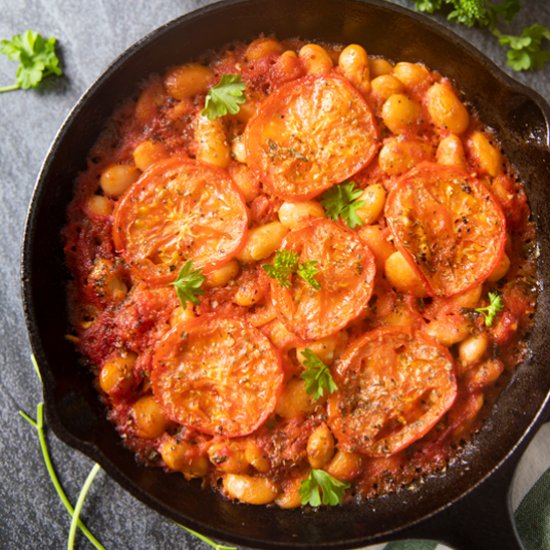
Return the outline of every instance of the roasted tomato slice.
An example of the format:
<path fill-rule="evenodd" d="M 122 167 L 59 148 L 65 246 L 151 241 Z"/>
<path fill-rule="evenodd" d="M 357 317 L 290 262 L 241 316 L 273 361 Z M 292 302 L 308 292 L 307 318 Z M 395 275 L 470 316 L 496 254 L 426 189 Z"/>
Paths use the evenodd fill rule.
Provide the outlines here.
<path fill-rule="evenodd" d="M 457 168 L 431 163 L 423 163 L 402 177 L 396 188 L 389 194 L 385 209 L 386 217 L 399 249 L 424 280 L 429 293 L 434 296 L 449 296 L 463 292 L 483 282 L 493 271 L 503 254 L 506 237 L 505 219 L 500 207 L 488 189 L 476 178 Z"/>
<path fill-rule="evenodd" d="M 182 265 L 192 259 L 194 266 L 207 272 L 228 261 L 244 242 L 248 221 L 245 203 L 226 171 L 182 157 L 172 157 L 155 164 L 134 184 L 117 205 L 114 216 L 113 236 L 116 247 L 139 277 L 151 283 L 165 283 L 175 279 Z"/>
<path fill-rule="evenodd" d="M 410 445 L 428 432 L 452 405 L 456 397 L 457 389 L 452 358 L 447 349 L 425 336 L 402 327 L 385 327 L 367 333 L 351 344 L 344 352 L 333 370 L 333 374 L 338 390 L 329 397 L 329 424 L 338 439 L 340 448 L 376 457 L 389 456 Z"/>
<path fill-rule="evenodd" d="M 378 133 L 371 110 L 359 92 L 346 80 L 334 73 L 326 75 L 311 75 L 284 85 L 277 90 L 264 101 L 255 117 L 246 125 L 245 140 L 248 165 L 259 174 L 263 182 L 275 195 L 287 199 L 301 199 L 312 198 L 336 183 L 342 182 L 365 166 L 374 156 L 378 146 Z"/>
<path fill-rule="evenodd" d="M 282 387 L 283 373 L 280 354 L 260 331 L 242 319 L 207 315 L 175 326 L 155 348 L 151 378 L 155 396 L 170 419 L 180 424 L 207 434 L 234 437 L 247 435 L 260 426 L 273 411 Z"/>
<path fill-rule="evenodd" d="M 278 316 L 289 330 L 304 340 L 319 339 L 334 333 L 343 328 L 352 320 L 362 313 L 371 296 L 375 272 L 375 263 L 373 253 L 356 234 L 336 223 L 325 219 L 320 219 L 306 226 L 288 233 L 283 241 L 282 250 L 289 250 L 298 253 L 300 265 L 306 262 L 316 262 L 315 267 L 317 271 L 314 277 L 321 287 L 317 290 L 297 274 L 292 275 L 290 287 L 285 288 L 274 278 L 271 284 L 272 296 Z"/>

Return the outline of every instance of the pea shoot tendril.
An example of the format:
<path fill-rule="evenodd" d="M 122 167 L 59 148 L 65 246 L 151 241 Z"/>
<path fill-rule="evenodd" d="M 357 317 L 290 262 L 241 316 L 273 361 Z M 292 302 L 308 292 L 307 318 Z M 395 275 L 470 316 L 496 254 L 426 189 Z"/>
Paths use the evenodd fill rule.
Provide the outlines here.
<path fill-rule="evenodd" d="M 100 464 L 94 463 L 81 489 L 76 503 L 73 507 L 62 486 L 53 465 L 46 438 L 44 416 L 44 407 L 41 401 L 36 407 L 36 420 L 24 411 L 19 410 L 20 416 L 24 419 L 37 431 L 41 450 L 44 463 L 51 481 L 62 503 L 71 517 L 71 521 L 67 544 L 67 550 L 73 550 L 74 546 L 77 528 L 81 530 L 86 537 L 97 550 L 105 550 L 105 548 L 80 519 L 80 513 L 89 490 L 96 476 L 101 469 Z M 236 547 L 219 544 L 205 536 L 176 522 L 176 525 L 201 540 L 216 550 L 237 550 Z M 41 384 L 42 380 L 36 359 L 32 354 L 31 361 Z"/>

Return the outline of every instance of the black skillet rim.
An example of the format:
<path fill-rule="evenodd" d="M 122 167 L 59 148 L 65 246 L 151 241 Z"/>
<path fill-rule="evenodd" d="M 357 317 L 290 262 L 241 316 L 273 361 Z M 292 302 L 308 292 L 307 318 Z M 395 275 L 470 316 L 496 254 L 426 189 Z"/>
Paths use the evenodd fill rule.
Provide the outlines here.
<path fill-rule="evenodd" d="M 85 104 L 92 99 L 96 91 L 115 73 L 122 69 L 127 61 L 137 52 L 153 43 L 166 32 L 185 23 L 233 5 L 246 4 L 244 0 L 226 0 L 181 16 L 151 32 L 128 49 L 112 63 L 81 97 L 64 122 L 47 154 L 32 197 L 26 224 L 22 260 L 21 282 L 25 316 L 32 347 L 39 364 L 44 381 L 44 390 L 47 412 L 51 427 L 60 438 L 71 446 L 78 449 L 94 460 L 100 463 L 111 476 L 138 498 L 164 514 L 181 521 L 182 517 L 151 496 L 146 494 L 113 466 L 95 446 L 74 437 L 59 420 L 53 401 L 52 382 L 35 317 L 33 296 L 29 285 L 34 227 L 50 165 L 67 131 Z M 538 94 L 513 80 L 468 43 L 424 17 L 403 8 L 375 0 L 361 3 L 409 17 L 418 25 L 429 29 L 446 40 L 451 40 L 467 53 L 478 60 L 494 78 L 515 92 L 535 102 L 544 115 L 547 125 L 550 118 L 550 108 Z M 401 529 L 412 523 L 416 523 L 451 505 L 478 486 L 505 462 L 507 458 L 521 447 L 525 447 L 535 428 L 543 422 L 542 414 L 550 399 L 548 395 L 518 441 L 497 464 L 464 492 L 426 515 L 411 522 L 400 524 L 396 529 Z M 247 539 L 231 534 L 219 531 L 216 527 L 197 522 L 185 516 L 184 521 L 190 526 L 226 540 L 242 543 L 266 542 Z M 347 547 L 372 541 L 372 536 L 322 545 L 328 548 Z M 281 548 L 284 544 L 267 542 L 270 546 L 263 547 Z M 376 534 L 376 538 L 390 534 L 394 529 Z M 307 547 L 307 543 L 299 543 L 295 547 Z"/>

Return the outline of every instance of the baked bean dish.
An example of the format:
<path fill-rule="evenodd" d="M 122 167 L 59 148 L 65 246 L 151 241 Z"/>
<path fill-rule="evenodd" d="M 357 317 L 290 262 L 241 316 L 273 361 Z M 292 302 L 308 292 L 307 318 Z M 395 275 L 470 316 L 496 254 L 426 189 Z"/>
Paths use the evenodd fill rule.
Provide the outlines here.
<path fill-rule="evenodd" d="M 67 265 L 72 275 L 68 290 L 72 327 L 68 336 L 92 370 L 110 420 L 138 461 L 192 478 L 234 500 L 257 505 L 273 504 L 285 508 L 338 504 L 395 491 L 443 469 L 464 450 L 500 391 L 527 351 L 523 342 L 536 303 L 535 235 L 524 190 L 492 131 L 485 127 L 448 79 L 420 63 L 394 61 L 368 54 L 363 47 L 261 37 L 249 43 L 238 43 L 148 78 L 136 95 L 117 109 L 89 154 L 87 169 L 78 177 L 64 232 Z"/>

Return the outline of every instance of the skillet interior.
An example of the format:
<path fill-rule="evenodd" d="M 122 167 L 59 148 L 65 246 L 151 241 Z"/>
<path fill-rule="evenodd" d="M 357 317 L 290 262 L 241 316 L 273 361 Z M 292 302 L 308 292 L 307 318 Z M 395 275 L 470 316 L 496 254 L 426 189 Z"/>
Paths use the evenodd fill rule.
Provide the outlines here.
<path fill-rule="evenodd" d="M 550 295 L 542 288 L 530 343 L 531 357 L 519 370 L 497 402 L 495 410 L 464 456 L 468 462 L 456 461 L 444 475 L 434 476 L 415 489 L 344 508 L 288 511 L 230 503 L 180 476 L 167 477 L 163 472 L 138 466 L 130 452 L 123 448 L 97 397 L 86 368 L 80 367 L 72 346 L 63 337 L 68 324 L 64 307 L 66 278 L 60 234 L 76 174 L 85 168 L 86 154 L 118 102 L 135 91 L 135 84 L 152 72 L 193 58 L 205 50 L 238 39 L 250 39 L 262 32 L 348 43 L 363 43 L 369 52 L 401 60 L 422 61 L 452 78 L 479 112 L 482 120 L 498 132 L 504 149 L 526 183 L 529 199 L 538 228 L 540 249 L 539 274 L 541 281 L 550 281 L 550 216 L 546 196 L 546 182 L 550 180 L 550 153 L 548 149 L 548 107 L 535 95 L 512 81 L 465 43 L 410 12 L 375 0 L 367 3 L 353 0 L 229 0 L 183 17 L 155 31 L 120 57 L 78 104 L 57 137 L 42 169 L 29 214 L 23 254 L 23 295 L 31 342 L 42 371 L 48 420 L 59 437 L 100 463 L 116 480 L 142 500 L 176 520 L 212 536 L 255 547 L 349 547 L 359 545 L 421 519 L 462 496 L 501 463 L 537 421 L 550 386 L 550 371 L 544 364 L 550 350 L 544 336 L 543 322 L 550 312 Z"/>

